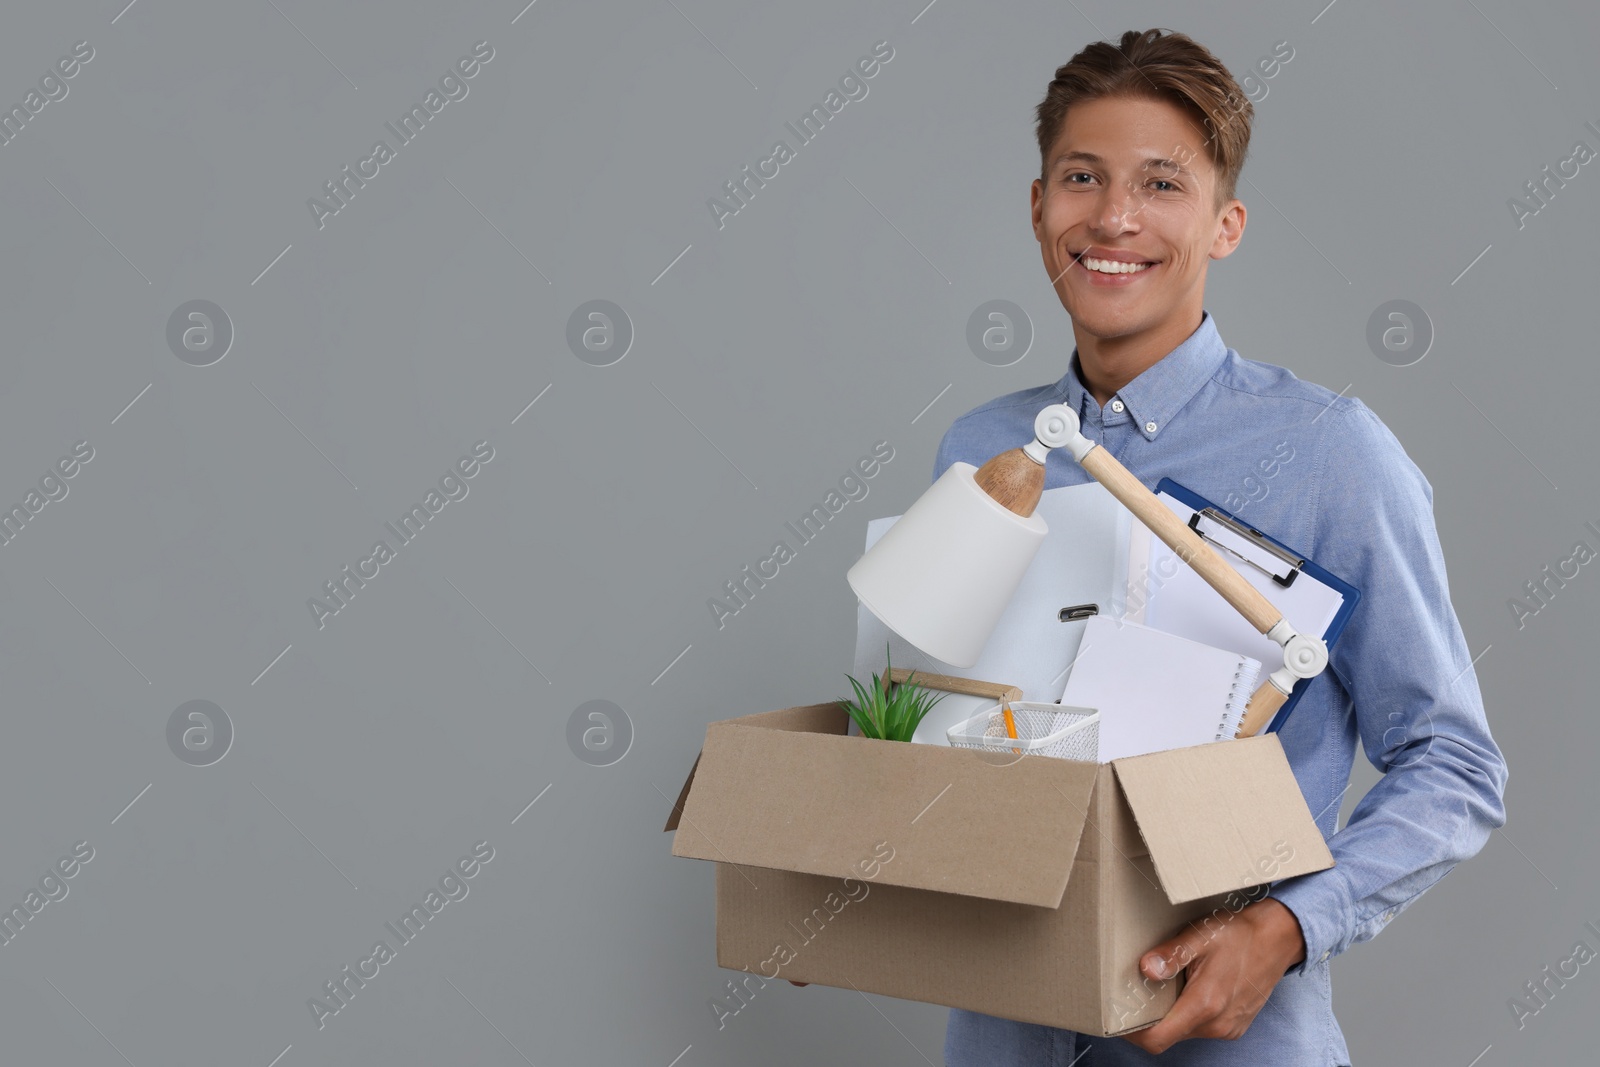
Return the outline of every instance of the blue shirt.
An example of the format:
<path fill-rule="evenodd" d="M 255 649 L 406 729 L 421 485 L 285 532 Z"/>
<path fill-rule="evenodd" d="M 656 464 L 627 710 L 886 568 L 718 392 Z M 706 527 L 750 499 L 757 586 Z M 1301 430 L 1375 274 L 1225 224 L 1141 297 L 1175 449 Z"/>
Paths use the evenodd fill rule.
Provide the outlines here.
<path fill-rule="evenodd" d="M 1314 678 L 1278 732 L 1287 758 L 1337 864 L 1331 869 L 1276 882 L 1271 893 L 1299 919 L 1307 958 L 1288 971 L 1246 1033 L 1235 1041 L 1195 1037 L 1154 1058 L 1121 1038 L 1098 1038 L 951 1009 L 945 1055 L 950 1067 L 1002 1065 L 1335 1067 L 1351 1060 L 1332 1007 L 1329 958 L 1372 937 L 1504 824 L 1505 761 L 1488 728 L 1470 652 L 1452 606 L 1432 510 L 1433 488 L 1391 432 L 1364 402 L 1299 379 L 1286 368 L 1243 358 L 1224 344 L 1209 312 L 1191 337 L 1099 406 L 1080 378 L 1076 351 L 1059 382 L 996 398 L 956 419 L 941 442 L 934 468 L 935 480 L 956 460 L 980 466 L 992 456 L 1032 441 L 1035 414 L 1048 404 L 1063 403 L 1079 412 L 1084 435 L 1107 449 L 1149 489 L 1168 476 L 1353 584 L 1362 594 L 1322 673 Z M 1357 804 L 1343 829 L 1336 825 L 1358 743 L 1383 777 Z M 1046 489 L 1083 483 L 1092 477 L 1062 447 L 1047 457 Z"/>

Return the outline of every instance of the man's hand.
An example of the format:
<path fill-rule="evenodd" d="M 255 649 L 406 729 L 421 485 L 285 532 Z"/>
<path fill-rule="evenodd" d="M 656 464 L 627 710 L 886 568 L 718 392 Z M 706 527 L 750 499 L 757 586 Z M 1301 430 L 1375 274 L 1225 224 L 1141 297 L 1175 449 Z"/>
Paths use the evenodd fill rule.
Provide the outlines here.
<path fill-rule="evenodd" d="M 1188 931 L 1152 949 L 1141 959 L 1141 971 L 1153 981 L 1174 977 L 1180 969 L 1187 967 L 1187 983 L 1170 1012 L 1155 1025 L 1122 1037 L 1148 1053 L 1159 1054 L 1183 1039 L 1198 1037 L 1234 1040 L 1244 1034 L 1287 969 L 1305 958 L 1305 947 L 1298 920 L 1284 904 L 1270 897 L 1248 905 L 1209 931 L 1192 924 Z"/>

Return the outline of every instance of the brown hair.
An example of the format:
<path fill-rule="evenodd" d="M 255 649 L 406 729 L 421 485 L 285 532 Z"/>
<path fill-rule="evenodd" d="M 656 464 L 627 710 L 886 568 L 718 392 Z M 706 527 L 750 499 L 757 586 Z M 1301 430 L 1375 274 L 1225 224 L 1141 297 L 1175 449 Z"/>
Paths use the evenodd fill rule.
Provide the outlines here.
<path fill-rule="evenodd" d="M 1048 155 L 1058 136 L 1069 106 L 1105 97 L 1144 98 L 1172 103 L 1188 114 L 1205 134 L 1205 148 L 1217 171 L 1216 210 L 1234 197 L 1236 185 L 1247 154 L 1254 108 L 1230 72 L 1210 51 L 1183 33 L 1153 29 L 1125 32 L 1116 46 L 1103 40 L 1089 45 L 1058 69 L 1037 109 L 1037 133 L 1041 157 L 1041 179 L 1048 182 Z"/>

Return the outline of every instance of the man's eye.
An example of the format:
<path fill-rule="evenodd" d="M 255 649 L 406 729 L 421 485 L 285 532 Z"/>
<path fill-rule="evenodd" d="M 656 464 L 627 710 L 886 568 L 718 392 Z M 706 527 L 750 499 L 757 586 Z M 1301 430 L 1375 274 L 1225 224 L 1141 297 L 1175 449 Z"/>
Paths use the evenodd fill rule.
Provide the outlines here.
<path fill-rule="evenodd" d="M 1177 187 L 1170 181 L 1162 179 L 1157 179 L 1153 184 L 1162 185 L 1168 188 L 1160 191 L 1176 191 Z"/>
<path fill-rule="evenodd" d="M 1066 175 L 1063 180 L 1068 184 L 1083 184 L 1073 181 L 1077 178 L 1082 178 L 1092 180 L 1092 176 L 1084 172 L 1073 172 Z"/>

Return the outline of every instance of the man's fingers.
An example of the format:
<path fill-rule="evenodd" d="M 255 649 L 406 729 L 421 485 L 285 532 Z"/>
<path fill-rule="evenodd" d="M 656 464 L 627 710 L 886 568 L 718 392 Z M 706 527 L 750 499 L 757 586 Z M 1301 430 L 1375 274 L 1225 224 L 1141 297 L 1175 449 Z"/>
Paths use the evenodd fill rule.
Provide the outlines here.
<path fill-rule="evenodd" d="M 1217 1007 L 1206 1000 L 1203 985 L 1191 982 L 1185 988 L 1168 1014 L 1154 1025 L 1146 1029 L 1122 1036 L 1151 1054 L 1161 1053 L 1209 1022 L 1219 1013 Z"/>
<path fill-rule="evenodd" d="M 1211 1021 L 1218 1013 L 1218 1009 L 1207 1001 L 1204 983 L 1195 983 L 1193 975 L 1166 1016 L 1151 1027 L 1122 1036 L 1127 1040 L 1149 1053 L 1158 1054 L 1191 1035 L 1193 1031 Z M 1192 928 L 1146 952 L 1140 962 L 1141 971 L 1151 979 L 1164 980 L 1175 978 L 1198 959 L 1207 942 L 1205 936 Z"/>
<path fill-rule="evenodd" d="M 1124 1036 L 1126 1040 L 1155 1055 L 1180 1042 L 1195 1037 L 1235 1039 L 1246 1031 L 1267 1001 L 1290 958 L 1291 946 L 1271 930 L 1279 918 L 1274 908 L 1256 903 L 1239 912 L 1232 925 L 1207 930 L 1196 926 L 1146 952 L 1140 961 L 1140 970 L 1151 978 L 1165 978 L 1186 969 L 1188 980 L 1168 1015 L 1153 1026 Z"/>
<path fill-rule="evenodd" d="M 1186 932 L 1159 945 L 1146 953 L 1141 960 L 1141 970 L 1147 977 L 1160 980 L 1174 977 L 1197 958 L 1199 949 L 1204 941 L 1192 931 Z"/>

